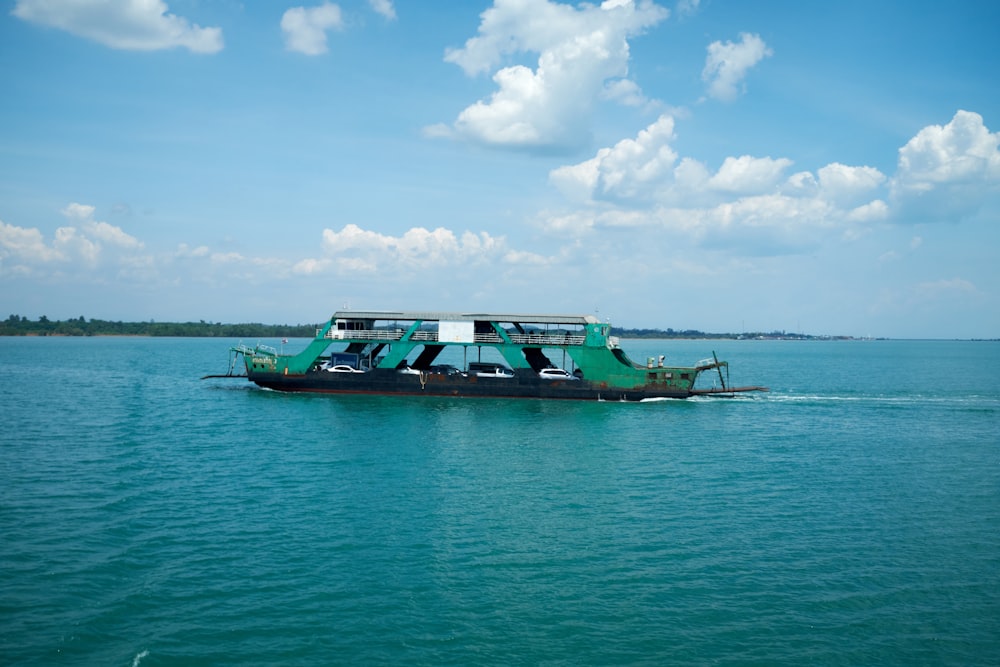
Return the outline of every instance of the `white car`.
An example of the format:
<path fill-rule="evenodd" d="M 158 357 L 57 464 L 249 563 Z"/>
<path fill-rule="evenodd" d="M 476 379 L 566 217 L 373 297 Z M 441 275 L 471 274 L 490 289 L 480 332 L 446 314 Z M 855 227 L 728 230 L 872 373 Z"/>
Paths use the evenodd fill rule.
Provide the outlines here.
<path fill-rule="evenodd" d="M 513 378 L 514 374 L 511 370 L 504 368 L 497 367 L 489 370 L 482 370 L 475 372 L 475 377 L 494 378 Z"/>
<path fill-rule="evenodd" d="M 558 368 L 548 368 L 540 370 L 538 374 L 541 379 L 560 380 L 576 380 L 577 378 L 565 370 Z"/>
<path fill-rule="evenodd" d="M 327 368 L 327 372 L 354 373 L 363 373 L 363 370 L 357 369 L 347 365 L 334 365 L 334 366 Z"/>

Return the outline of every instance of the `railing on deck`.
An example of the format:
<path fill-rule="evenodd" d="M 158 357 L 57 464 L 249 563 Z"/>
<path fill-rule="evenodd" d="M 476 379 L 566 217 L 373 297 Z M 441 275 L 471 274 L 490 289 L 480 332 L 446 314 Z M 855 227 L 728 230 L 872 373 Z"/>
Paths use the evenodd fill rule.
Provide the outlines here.
<path fill-rule="evenodd" d="M 579 346 L 584 344 L 585 336 L 574 334 L 550 334 L 540 333 L 518 334 L 512 333 L 508 335 L 512 343 L 522 345 L 542 345 L 547 346 L 560 345 Z M 363 330 L 339 330 L 332 328 L 326 333 L 325 338 L 336 340 L 354 340 L 397 341 L 402 339 L 405 331 L 400 329 L 390 330 L 383 329 Z M 477 344 L 500 344 L 504 342 L 500 335 L 493 333 L 476 333 L 473 338 L 473 342 Z M 418 330 L 411 335 L 410 340 L 422 342 L 439 342 L 438 331 Z"/>
<path fill-rule="evenodd" d="M 516 344 L 545 345 L 582 345 L 586 337 L 582 335 L 562 334 L 541 334 L 532 333 L 528 334 L 509 334 L 511 341 Z"/>
<path fill-rule="evenodd" d="M 347 339 L 380 340 L 393 341 L 400 340 L 405 332 L 399 329 L 393 330 L 378 329 L 370 330 L 340 330 L 331 328 L 326 333 L 325 338 L 338 340 Z"/>

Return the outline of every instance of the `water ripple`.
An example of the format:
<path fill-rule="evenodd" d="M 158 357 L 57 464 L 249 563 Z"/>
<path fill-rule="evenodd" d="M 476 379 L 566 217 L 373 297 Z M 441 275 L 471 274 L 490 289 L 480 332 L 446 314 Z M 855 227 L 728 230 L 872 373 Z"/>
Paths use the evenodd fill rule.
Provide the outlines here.
<path fill-rule="evenodd" d="M 876 347 L 880 356 L 896 357 L 891 378 L 860 390 L 837 378 L 857 377 L 874 362 L 867 356 L 851 371 L 843 354 L 822 358 L 814 347 L 743 347 L 752 367 L 782 370 L 787 386 L 806 386 L 813 375 L 826 384 L 809 391 L 779 387 L 772 394 L 745 400 L 702 399 L 642 404 L 290 396 L 238 384 L 197 382 L 220 348 L 217 341 L 130 340 L 0 341 L 7 364 L 0 390 L 11 434 L 0 442 L 0 656 L 9 664 L 435 664 L 574 665 L 589 664 L 996 664 L 1000 656 L 1000 459 L 996 436 L 1000 391 L 987 372 L 983 384 L 928 392 L 907 369 L 929 357 L 908 348 Z M 973 356 L 946 345 L 933 354 L 984 363 L 983 347 Z M 811 356 L 808 374 L 787 363 L 789 352 Z M 81 361 L 70 369 L 42 364 L 53 357 Z"/>

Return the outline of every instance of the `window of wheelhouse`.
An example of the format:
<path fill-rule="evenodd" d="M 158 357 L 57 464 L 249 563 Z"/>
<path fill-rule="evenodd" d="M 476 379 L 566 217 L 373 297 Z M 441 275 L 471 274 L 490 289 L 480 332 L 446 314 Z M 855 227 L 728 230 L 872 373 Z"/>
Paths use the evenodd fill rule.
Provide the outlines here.
<path fill-rule="evenodd" d="M 336 322 L 336 327 L 338 331 L 362 331 L 369 328 L 367 321 L 359 320 L 348 320 L 338 319 Z"/>

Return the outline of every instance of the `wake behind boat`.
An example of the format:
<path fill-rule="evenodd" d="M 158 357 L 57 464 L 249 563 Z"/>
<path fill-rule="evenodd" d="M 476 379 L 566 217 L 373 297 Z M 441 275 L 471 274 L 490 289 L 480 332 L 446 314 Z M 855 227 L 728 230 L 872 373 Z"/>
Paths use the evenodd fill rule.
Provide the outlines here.
<path fill-rule="evenodd" d="M 649 358 L 644 366 L 631 360 L 620 346 L 619 338 L 610 335 L 611 325 L 592 316 L 402 311 L 337 311 L 301 353 L 285 355 L 272 346 L 240 344 L 232 348 L 229 375 L 205 377 L 244 377 L 262 387 L 288 392 L 433 395 L 440 396 L 635 401 L 662 398 L 685 398 L 701 395 L 730 395 L 768 389 L 759 386 L 731 387 L 728 380 L 728 363 L 713 356 L 688 367 L 664 366 L 664 357 Z M 695 389 L 695 382 L 700 373 L 716 370 L 721 387 Z M 452 359 L 461 354 L 461 365 L 437 363 L 445 350 Z M 240 359 L 247 374 L 233 374 Z"/>

